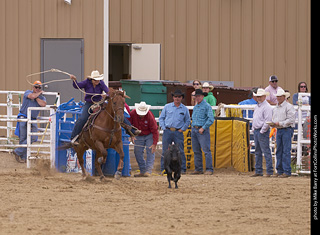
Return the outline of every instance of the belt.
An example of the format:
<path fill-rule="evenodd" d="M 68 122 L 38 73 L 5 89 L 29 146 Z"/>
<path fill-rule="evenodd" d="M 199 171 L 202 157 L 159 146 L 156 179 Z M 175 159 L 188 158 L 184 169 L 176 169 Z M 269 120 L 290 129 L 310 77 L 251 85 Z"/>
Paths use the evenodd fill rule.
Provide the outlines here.
<path fill-rule="evenodd" d="M 171 127 L 172 128 L 167 128 L 165 129 L 170 129 L 168 130 L 175 132 L 173 131 L 178 131 L 179 129 Z"/>
<path fill-rule="evenodd" d="M 202 127 L 202 126 L 192 126 L 197 129 L 203 128 Z"/>

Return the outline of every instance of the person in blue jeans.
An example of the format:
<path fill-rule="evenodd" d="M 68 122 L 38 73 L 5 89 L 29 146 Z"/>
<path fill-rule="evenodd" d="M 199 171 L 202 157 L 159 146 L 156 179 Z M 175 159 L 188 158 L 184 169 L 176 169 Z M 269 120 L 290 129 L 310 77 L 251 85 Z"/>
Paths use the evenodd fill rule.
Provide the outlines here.
<path fill-rule="evenodd" d="M 255 154 L 255 174 L 250 177 L 263 176 L 262 157 L 263 153 L 266 161 L 266 177 L 270 177 L 273 173 L 272 157 L 269 142 L 270 126 L 266 123 L 272 121 L 272 108 L 265 98 L 270 94 L 267 92 L 263 89 L 259 88 L 255 94 L 253 91 L 253 95 L 256 99 L 258 103 L 255 107 L 254 111 L 253 116 L 252 128 L 254 132 Z"/>
<path fill-rule="evenodd" d="M 18 115 L 18 119 L 27 118 L 27 113 L 28 107 L 46 107 L 46 99 L 43 95 L 42 84 L 40 81 L 35 81 L 32 90 L 28 90 L 24 93 L 22 106 Z M 15 133 L 19 138 L 19 144 L 27 144 L 27 122 L 18 122 L 17 127 Z M 23 147 L 19 147 L 14 150 L 13 154 L 18 162 L 22 163 L 26 162 L 27 152 L 27 148 Z M 34 120 L 36 119 L 40 111 L 41 110 L 32 110 L 31 113 L 31 119 Z M 37 132 L 38 128 L 37 129 L 37 124 L 33 123 L 31 126 L 31 132 Z M 37 136 L 31 136 L 31 142 L 37 141 Z"/>
<path fill-rule="evenodd" d="M 129 121 L 142 132 L 139 135 L 135 137 L 134 144 L 134 152 L 137 162 L 139 166 L 140 173 L 134 175 L 134 177 L 148 177 L 152 172 L 153 167 L 155 158 L 155 152 L 159 136 L 158 128 L 157 123 L 153 114 L 150 110 L 151 105 L 148 105 L 143 101 L 139 103 L 135 103 L 135 109 L 130 112 L 130 116 Z M 145 161 L 144 157 L 144 149 L 146 149 L 147 156 Z"/>
<path fill-rule="evenodd" d="M 211 106 L 203 100 L 204 95 L 201 89 L 197 89 L 195 92 L 195 100 L 197 104 L 193 109 L 192 118 L 192 129 L 191 133 L 192 147 L 194 154 L 194 158 L 195 170 L 192 174 L 196 175 L 199 174 L 203 174 L 202 151 L 203 151 L 205 155 L 206 167 L 204 174 L 208 175 L 212 175 L 213 171 L 212 156 L 210 146 L 210 132 L 209 127 L 214 123 L 214 118 Z"/>
<path fill-rule="evenodd" d="M 184 93 L 180 92 L 182 91 L 178 89 L 172 93 L 173 98 L 173 102 L 166 104 L 161 113 L 159 119 L 159 124 L 163 131 L 162 144 L 163 148 L 162 149 L 161 164 L 160 168 L 162 173 L 164 170 L 164 154 L 172 142 L 179 146 L 180 153 L 182 162 L 181 171 L 182 175 L 186 173 L 186 159 L 184 151 L 184 139 L 183 132 L 187 129 L 190 124 L 190 116 L 189 111 L 186 106 L 182 104 L 182 100 L 184 97 Z"/>
<path fill-rule="evenodd" d="M 103 74 L 100 74 L 97 70 L 91 72 L 91 76 L 89 76 L 84 80 L 80 82 L 77 81 L 75 76 L 74 75 L 70 75 L 70 79 L 73 80 L 73 87 L 76 89 L 84 89 L 84 90 L 86 94 L 84 100 L 85 98 L 85 103 L 83 107 L 82 106 L 82 111 L 81 115 L 77 120 L 71 134 L 71 143 L 75 145 L 79 144 L 77 140 L 80 133 L 83 127 L 87 121 L 90 115 L 89 110 L 89 109 L 94 103 L 99 101 L 107 96 L 109 89 L 106 85 L 102 79 L 103 79 Z M 105 94 L 101 93 L 105 92 Z"/>
<path fill-rule="evenodd" d="M 278 103 L 273 110 L 272 122 L 274 123 L 271 125 L 277 128 L 276 141 L 277 146 L 276 155 L 276 159 L 277 161 L 276 166 L 277 172 L 276 176 L 282 178 L 286 178 L 291 176 L 291 147 L 292 139 L 295 123 L 295 110 L 292 104 L 288 103 L 286 100 L 290 93 L 286 92 L 281 88 L 277 90 L 276 96 Z"/>

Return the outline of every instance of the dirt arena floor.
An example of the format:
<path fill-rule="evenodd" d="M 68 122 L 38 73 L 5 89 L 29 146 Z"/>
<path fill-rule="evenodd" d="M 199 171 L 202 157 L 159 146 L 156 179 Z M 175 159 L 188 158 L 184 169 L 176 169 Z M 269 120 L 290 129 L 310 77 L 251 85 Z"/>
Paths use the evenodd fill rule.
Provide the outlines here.
<path fill-rule="evenodd" d="M 260 177 L 256 178 L 248 177 L 253 173 L 239 173 L 231 169 L 216 169 L 214 175 L 210 176 L 183 175 L 179 182 L 179 189 L 168 189 L 166 177 L 162 176 L 152 176 L 147 178 L 123 177 L 119 180 L 110 177 L 102 183 L 97 177 L 90 180 L 83 180 L 80 174 L 74 173 L 58 173 L 54 171 L 50 171 L 46 164 L 39 164 L 35 169 L 26 169 L 26 164 L 17 163 L 12 155 L 0 152 L 0 234 L 254 234 L 310 234 L 310 178 L 305 176 L 285 178 L 285 179 Z M 159 173 L 159 158 L 156 158 L 155 171 Z M 135 159 L 131 159 L 133 171 L 137 169 Z"/>

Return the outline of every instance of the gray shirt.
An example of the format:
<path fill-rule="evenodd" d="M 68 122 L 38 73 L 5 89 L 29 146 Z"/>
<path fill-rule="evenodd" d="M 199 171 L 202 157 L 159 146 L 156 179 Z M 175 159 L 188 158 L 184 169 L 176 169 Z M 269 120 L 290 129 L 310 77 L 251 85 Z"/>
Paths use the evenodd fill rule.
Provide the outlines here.
<path fill-rule="evenodd" d="M 20 109 L 20 113 L 25 115 L 26 117 L 27 115 L 28 106 L 29 107 L 41 107 L 35 99 L 30 99 L 29 100 L 28 95 L 33 93 L 33 91 L 29 90 L 27 90 L 24 94 L 23 98 L 23 102 L 21 107 Z M 31 112 L 31 117 L 32 119 L 36 119 L 40 111 L 41 110 L 34 110 L 32 111 Z M 46 101 L 46 99 L 43 95 L 39 95 L 38 98 L 40 98 L 42 100 Z"/>
<path fill-rule="evenodd" d="M 295 116 L 296 110 L 295 112 L 294 106 L 286 101 L 284 101 L 281 105 L 277 104 L 275 108 L 273 109 L 273 113 L 272 120 L 274 123 L 279 122 L 279 128 L 295 127 Z"/>

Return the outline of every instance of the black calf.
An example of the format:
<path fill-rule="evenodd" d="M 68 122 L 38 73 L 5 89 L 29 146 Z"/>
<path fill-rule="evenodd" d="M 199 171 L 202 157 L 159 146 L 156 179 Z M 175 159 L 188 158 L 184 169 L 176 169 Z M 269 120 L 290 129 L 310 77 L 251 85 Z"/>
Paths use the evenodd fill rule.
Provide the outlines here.
<path fill-rule="evenodd" d="M 169 185 L 168 188 L 171 188 L 171 181 L 172 179 L 175 183 L 175 188 L 178 188 L 177 183 L 180 178 L 181 174 L 181 158 L 179 149 L 177 145 L 169 145 L 169 147 L 167 151 L 165 152 L 164 157 L 164 165 L 166 172 Z M 174 178 L 172 178 L 172 174 L 174 171 Z"/>

